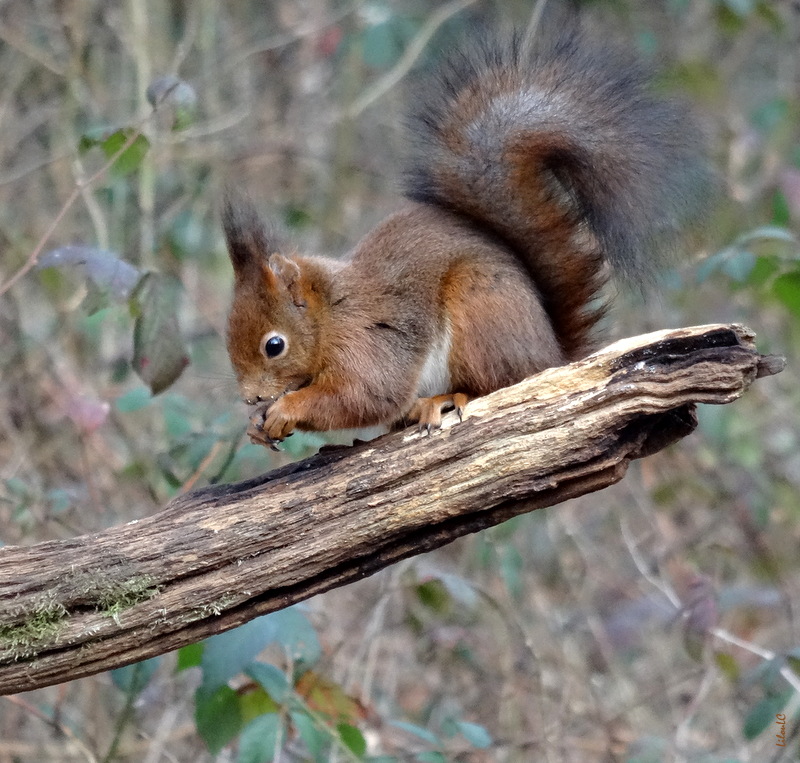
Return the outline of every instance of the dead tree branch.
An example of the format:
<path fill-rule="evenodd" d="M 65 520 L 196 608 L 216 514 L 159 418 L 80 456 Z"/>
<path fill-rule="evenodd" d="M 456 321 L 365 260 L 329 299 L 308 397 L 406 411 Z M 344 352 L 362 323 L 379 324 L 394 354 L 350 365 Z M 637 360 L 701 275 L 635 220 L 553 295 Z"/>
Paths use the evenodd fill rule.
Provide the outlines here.
<path fill-rule="evenodd" d="M 758 376 L 780 372 L 781 360 L 757 354 L 750 331 L 737 325 L 715 325 L 656 333 L 621 341 L 577 363 L 554 369 L 468 404 L 463 423 L 448 415 L 441 430 L 428 437 L 409 428 L 351 448 L 332 450 L 244 483 L 209 488 L 179 497 L 154 516 L 91 535 L 23 547 L 0 547 L 0 693 L 23 691 L 96 673 L 172 650 L 370 574 L 398 560 L 421 553 L 514 516 L 608 486 L 622 478 L 630 461 L 650 454 L 689 434 L 695 426 L 695 403 L 728 403 L 739 397 Z"/>

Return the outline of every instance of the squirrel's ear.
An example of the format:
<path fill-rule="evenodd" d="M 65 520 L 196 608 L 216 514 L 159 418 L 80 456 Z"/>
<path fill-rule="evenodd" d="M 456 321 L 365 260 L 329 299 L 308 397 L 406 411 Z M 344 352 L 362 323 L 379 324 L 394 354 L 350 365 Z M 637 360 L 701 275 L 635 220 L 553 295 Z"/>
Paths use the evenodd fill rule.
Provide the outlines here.
<path fill-rule="evenodd" d="M 301 271 L 299 265 L 294 261 L 279 254 L 272 254 L 269 258 L 269 268 L 277 278 L 287 289 L 295 305 L 302 307 L 306 307 L 306 302 L 301 284 Z"/>
<path fill-rule="evenodd" d="M 251 271 L 264 263 L 269 250 L 269 238 L 266 228 L 251 201 L 241 194 L 228 190 L 225 194 L 222 213 L 222 220 L 230 259 L 237 277 Z"/>

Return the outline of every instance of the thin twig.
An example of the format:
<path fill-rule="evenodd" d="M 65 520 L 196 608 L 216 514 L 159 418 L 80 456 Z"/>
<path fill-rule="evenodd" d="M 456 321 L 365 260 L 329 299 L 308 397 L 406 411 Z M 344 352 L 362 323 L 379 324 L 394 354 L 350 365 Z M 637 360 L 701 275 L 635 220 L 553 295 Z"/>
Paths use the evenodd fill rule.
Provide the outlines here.
<path fill-rule="evenodd" d="M 770 661 L 776 658 L 777 653 L 753 643 L 742 639 L 722 628 L 714 628 L 709 631 L 713 636 L 745 650 L 760 657 L 766 661 Z M 784 665 L 779 672 L 790 685 L 799 696 L 800 694 L 800 680 L 788 666 Z"/>
<path fill-rule="evenodd" d="M 719 671 L 714 663 L 708 665 L 699 686 L 689 704 L 684 715 L 675 732 L 675 761 L 686 761 L 686 757 L 680 751 L 688 747 L 689 734 L 692 722 L 711 689 Z"/>
<path fill-rule="evenodd" d="M 253 44 L 240 51 L 233 57 L 221 64 L 220 69 L 224 71 L 234 70 L 238 68 L 250 57 L 286 46 L 296 41 L 319 33 L 337 24 L 347 16 L 357 10 L 359 6 L 363 4 L 363 0 L 355 0 L 355 2 L 344 6 L 328 17 L 319 22 L 307 25 L 300 26 L 287 32 L 274 35 Z"/>
<path fill-rule="evenodd" d="M 66 152 L 66 151 L 58 155 L 51 156 L 44 160 L 38 161 L 20 169 L 12 169 L 9 174 L 0 176 L 0 187 L 14 183 L 53 164 L 70 159 L 73 155 L 72 151 Z"/>
<path fill-rule="evenodd" d="M 178 494 L 183 494 L 191 490 L 219 452 L 223 445 L 222 441 L 216 441 L 211 448 L 208 453 L 191 476 L 185 481 Z"/>
<path fill-rule="evenodd" d="M 19 33 L 15 30 L 5 25 L 0 25 L 0 39 L 10 47 L 25 55 L 51 72 L 59 76 L 65 76 L 65 69 L 59 63 L 43 50 L 29 41 L 24 34 Z"/>
<path fill-rule="evenodd" d="M 81 197 L 92 221 L 98 246 L 102 249 L 108 249 L 110 240 L 108 226 L 102 212 L 100 205 L 88 186 L 83 185 L 81 189 Z M 74 163 L 75 173 L 77 180 L 82 181 L 84 174 L 84 169 L 80 158 L 76 158 Z"/>
<path fill-rule="evenodd" d="M 143 123 L 155 112 L 151 112 L 132 132 L 121 146 L 95 173 L 85 180 L 77 179 L 74 188 L 49 226 L 20 269 L 0 286 L 0 297 L 36 266 L 38 259 L 47 243 L 69 210 L 83 192 L 84 188 L 89 187 L 106 174 L 118 159 L 142 134 Z"/>
<path fill-rule="evenodd" d="M 620 522 L 622 536 L 631 557 L 638 571 L 643 578 L 653 586 L 659 590 L 676 610 L 680 610 L 682 606 L 679 596 L 671 586 L 651 573 L 644 558 L 638 548 L 638 544 L 632 535 L 627 522 L 623 516 Z"/>
<path fill-rule="evenodd" d="M 430 17 L 410 43 L 398 62 L 394 67 L 370 87 L 345 110 L 345 117 L 354 118 L 393 87 L 407 74 L 418 58 L 431 38 L 444 22 L 477 0 L 455 0 L 441 7 L 434 13 Z"/>
<path fill-rule="evenodd" d="M 97 759 L 91 751 L 75 734 L 70 727 L 60 723 L 55 720 L 36 707 L 17 695 L 11 694 L 2 698 L 22 708 L 27 712 L 42 720 L 71 740 L 90 763 L 98 763 Z"/>
<path fill-rule="evenodd" d="M 547 0 L 537 0 L 528 22 L 522 42 L 523 47 L 522 50 L 523 57 L 529 56 Z"/>
<path fill-rule="evenodd" d="M 125 693 L 125 703 L 116 720 L 113 738 L 107 752 L 101 763 L 111 763 L 117 757 L 123 733 L 126 727 L 133 717 L 134 702 L 141 687 L 139 683 L 143 674 L 143 665 L 141 662 L 132 666 L 129 684 Z"/>

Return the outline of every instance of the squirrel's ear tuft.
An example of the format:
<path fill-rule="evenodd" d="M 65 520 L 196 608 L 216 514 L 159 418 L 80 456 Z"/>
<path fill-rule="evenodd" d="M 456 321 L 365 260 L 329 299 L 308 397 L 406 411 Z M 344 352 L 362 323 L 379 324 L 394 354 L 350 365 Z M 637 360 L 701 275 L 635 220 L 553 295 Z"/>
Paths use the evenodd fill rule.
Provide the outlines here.
<path fill-rule="evenodd" d="M 266 227 L 257 212 L 252 202 L 242 194 L 227 189 L 224 196 L 222 214 L 222 220 L 230 259 L 237 277 L 265 263 L 269 250 L 269 238 Z"/>
<path fill-rule="evenodd" d="M 301 271 L 299 265 L 294 261 L 279 254 L 274 254 L 269 257 L 269 267 L 272 272 L 277 278 L 287 289 L 295 305 L 305 307 L 306 301 L 303 295 L 303 290 L 300 282 L 301 278 Z"/>

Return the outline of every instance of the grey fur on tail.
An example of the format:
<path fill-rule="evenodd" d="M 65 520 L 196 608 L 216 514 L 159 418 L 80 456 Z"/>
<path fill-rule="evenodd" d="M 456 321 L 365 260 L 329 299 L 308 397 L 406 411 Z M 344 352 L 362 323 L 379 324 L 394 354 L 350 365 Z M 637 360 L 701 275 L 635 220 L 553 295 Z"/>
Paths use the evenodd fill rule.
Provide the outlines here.
<path fill-rule="evenodd" d="M 406 174 L 406 195 L 412 199 L 445 207 L 491 229 L 517 249 L 528 248 L 522 259 L 541 257 L 534 243 L 522 241 L 539 210 L 526 208 L 511 174 L 519 171 L 508 151 L 521 138 L 542 146 L 530 169 L 548 176 L 554 200 L 562 199 L 564 219 L 577 230 L 589 228 L 614 272 L 640 285 L 648 282 L 686 224 L 698 221 L 704 214 L 713 185 L 701 129 L 692 113 L 679 101 L 653 93 L 646 69 L 627 51 L 591 40 L 583 31 L 573 28 L 554 34 L 540 33 L 531 46 L 522 45 L 520 37 L 470 44 L 452 56 L 415 99 L 417 104 L 409 118 L 411 148 Z"/>

